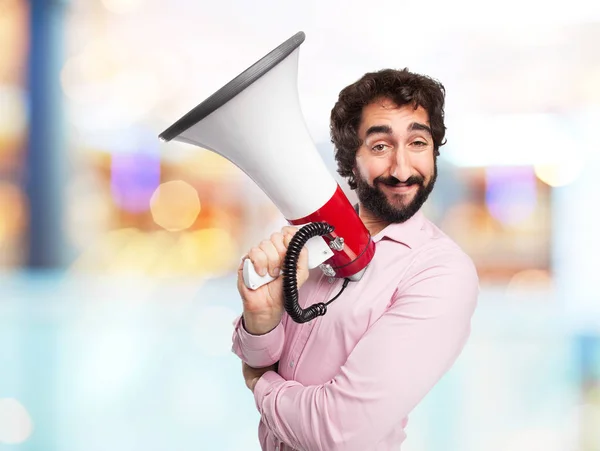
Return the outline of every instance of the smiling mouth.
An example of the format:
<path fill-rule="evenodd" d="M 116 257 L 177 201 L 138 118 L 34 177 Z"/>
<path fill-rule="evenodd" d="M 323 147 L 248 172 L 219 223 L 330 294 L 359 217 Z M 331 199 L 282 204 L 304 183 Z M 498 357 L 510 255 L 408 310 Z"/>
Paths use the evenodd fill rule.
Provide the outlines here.
<path fill-rule="evenodd" d="M 389 190 L 395 193 L 408 193 L 414 190 L 417 186 L 417 184 L 409 184 L 411 185 L 402 184 L 390 185 L 384 184 L 385 187 Z"/>

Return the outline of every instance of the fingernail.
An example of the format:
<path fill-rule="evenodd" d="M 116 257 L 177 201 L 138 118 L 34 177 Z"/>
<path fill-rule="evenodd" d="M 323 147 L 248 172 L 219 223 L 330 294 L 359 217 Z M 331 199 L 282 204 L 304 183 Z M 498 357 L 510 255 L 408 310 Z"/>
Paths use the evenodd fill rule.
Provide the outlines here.
<path fill-rule="evenodd" d="M 278 277 L 280 273 L 280 272 L 279 268 L 275 268 L 273 272 L 274 276 L 274 277 Z"/>

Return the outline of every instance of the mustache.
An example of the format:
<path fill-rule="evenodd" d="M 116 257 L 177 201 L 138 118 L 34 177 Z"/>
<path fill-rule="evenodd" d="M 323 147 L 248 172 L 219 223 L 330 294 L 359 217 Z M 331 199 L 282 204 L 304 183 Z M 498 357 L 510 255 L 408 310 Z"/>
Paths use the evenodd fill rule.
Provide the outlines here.
<path fill-rule="evenodd" d="M 413 175 L 404 181 L 400 181 L 400 180 L 393 176 L 386 177 L 382 176 L 376 177 L 373 182 L 374 186 L 380 183 L 389 186 L 394 186 L 401 185 L 408 186 L 415 185 L 424 186 L 424 177 L 417 175 Z"/>

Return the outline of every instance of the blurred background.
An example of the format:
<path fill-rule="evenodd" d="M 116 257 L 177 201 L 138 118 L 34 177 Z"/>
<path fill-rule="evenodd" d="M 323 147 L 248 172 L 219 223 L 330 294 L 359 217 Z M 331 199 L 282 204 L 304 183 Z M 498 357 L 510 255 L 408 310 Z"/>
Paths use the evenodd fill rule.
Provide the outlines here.
<path fill-rule="evenodd" d="M 235 270 L 246 249 L 281 226 L 281 217 L 267 198 L 241 171 L 215 153 L 186 145 L 159 142 L 158 134 L 236 75 L 298 31 L 307 33 L 300 52 L 298 86 L 303 114 L 322 157 L 351 199 L 355 199 L 336 172 L 328 130 L 329 113 L 340 90 L 366 72 L 386 67 L 407 68 L 441 79 L 447 90 L 447 145 L 441 149 L 439 182 L 425 214 L 453 238 L 476 260 L 482 290 L 471 339 L 457 363 L 412 414 L 403 451 L 600 451 L 600 291 L 597 274 L 600 243 L 597 232 L 600 158 L 597 132 L 600 121 L 600 3 L 578 0 L 556 4 L 538 0 L 509 0 L 490 4 L 473 0 L 429 1 L 306 0 L 302 2 L 173 0 L 0 0 L 0 450 L 49 451 L 142 450 L 258 450 L 256 408 L 242 380 L 239 361 L 230 351 L 232 321 L 242 310 L 235 287 Z"/>

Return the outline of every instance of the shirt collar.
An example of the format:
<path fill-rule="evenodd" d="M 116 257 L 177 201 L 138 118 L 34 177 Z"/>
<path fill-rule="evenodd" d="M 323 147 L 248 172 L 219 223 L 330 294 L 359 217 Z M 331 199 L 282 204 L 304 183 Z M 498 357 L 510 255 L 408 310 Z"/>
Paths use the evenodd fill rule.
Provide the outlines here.
<path fill-rule="evenodd" d="M 389 225 L 372 237 L 374 242 L 378 242 L 385 238 L 392 240 L 405 245 L 412 249 L 416 247 L 423 237 L 422 232 L 425 227 L 425 218 L 421 209 L 404 223 L 393 223 Z M 359 213 L 359 204 L 357 203 L 353 206 L 357 214 Z"/>
<path fill-rule="evenodd" d="M 389 225 L 372 237 L 375 242 L 378 242 L 384 239 L 389 239 L 405 245 L 412 249 L 418 246 L 418 244 L 423 240 L 423 231 L 425 224 L 425 218 L 420 209 L 419 211 L 406 221 L 402 223 L 393 223 Z"/>

